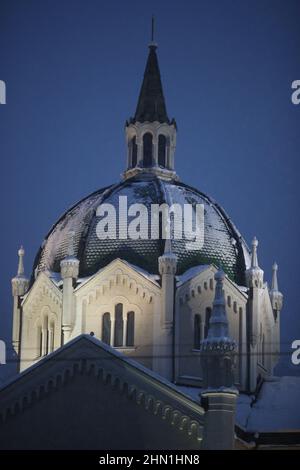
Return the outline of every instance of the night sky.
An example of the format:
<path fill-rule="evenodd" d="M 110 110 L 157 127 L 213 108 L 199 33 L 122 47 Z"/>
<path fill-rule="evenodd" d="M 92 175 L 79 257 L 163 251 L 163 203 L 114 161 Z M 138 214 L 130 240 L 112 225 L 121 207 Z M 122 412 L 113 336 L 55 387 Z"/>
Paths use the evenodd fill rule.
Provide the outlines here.
<path fill-rule="evenodd" d="M 271 281 L 271 267 L 275 259 L 279 265 L 279 286 L 285 297 L 282 319 L 282 349 L 285 353 L 277 372 L 288 375 L 300 373 L 300 367 L 292 366 L 290 358 L 292 340 L 300 339 L 299 254 L 299 199 L 300 107 L 291 103 L 291 83 L 300 78 L 300 0 L 181 0 L 147 1 L 45 0 L 0 0 L 0 77 L 7 85 L 7 105 L 0 105 L 1 217 L 0 338 L 9 342 L 11 337 L 12 303 L 10 280 L 17 270 L 17 249 L 22 242 L 26 251 L 26 273 L 30 275 L 34 257 L 49 228 L 67 208 L 97 189 L 118 181 L 125 166 L 126 154 L 124 132 L 125 120 L 134 114 L 148 51 L 152 13 L 156 18 L 156 42 L 169 117 L 175 117 L 178 125 L 178 140 L 175 166 L 181 180 L 209 194 L 224 207 L 249 244 L 255 234 L 259 240 L 259 260 L 267 281 Z M 0 367 L 0 375 L 5 376 L 12 372 L 12 365 Z"/>

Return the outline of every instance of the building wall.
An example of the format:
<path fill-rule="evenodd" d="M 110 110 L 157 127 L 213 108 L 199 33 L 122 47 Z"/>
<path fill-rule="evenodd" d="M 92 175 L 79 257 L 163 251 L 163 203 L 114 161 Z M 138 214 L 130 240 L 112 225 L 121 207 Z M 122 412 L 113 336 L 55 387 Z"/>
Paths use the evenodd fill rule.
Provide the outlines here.
<path fill-rule="evenodd" d="M 138 360 L 147 367 L 152 368 L 153 348 L 154 337 L 153 328 L 154 311 L 158 301 L 156 294 L 149 295 L 145 293 L 147 288 L 140 284 L 131 284 L 132 281 L 125 276 L 125 281 L 123 284 L 124 275 L 120 273 L 120 283 L 112 282 L 110 286 L 100 289 L 100 285 L 96 287 L 96 291 L 87 295 L 80 293 L 76 294 L 76 306 L 77 312 L 82 312 L 77 317 L 71 337 L 75 337 L 81 333 L 89 333 L 93 332 L 98 339 L 104 340 L 103 323 L 103 315 L 109 312 L 111 321 L 111 340 L 109 344 L 114 345 L 114 322 L 115 312 L 117 304 L 123 305 L 123 335 L 127 333 L 125 323 L 128 312 L 134 312 L 134 342 L 133 346 L 128 347 L 124 336 L 123 346 L 119 346 L 117 349 Z M 81 326 L 78 320 L 81 316 Z"/>
<path fill-rule="evenodd" d="M 116 305 L 120 303 L 123 307 L 123 343 L 117 347 L 122 352 L 163 375 L 170 365 L 161 364 L 165 359 L 163 341 L 173 341 L 173 329 L 167 337 L 163 335 L 162 312 L 164 290 L 156 283 L 120 260 L 115 261 L 76 288 L 72 292 L 73 302 L 71 333 L 68 339 L 72 339 L 83 333 L 92 333 L 103 341 L 103 315 L 108 311 L 111 321 L 111 332 L 110 344 L 114 345 L 114 319 Z M 201 386 L 202 374 L 199 357 L 199 347 L 195 347 L 195 315 L 201 315 L 201 339 L 203 339 L 208 326 L 206 319 L 207 309 L 212 309 L 215 285 L 214 276 L 216 269 L 212 266 L 207 266 L 202 272 L 178 287 L 175 296 L 174 336 L 175 368 L 175 380 L 181 383 Z M 64 291 L 42 272 L 23 301 L 21 331 L 21 371 L 45 355 L 63 344 L 63 299 Z M 236 341 L 237 349 L 235 373 L 235 383 L 240 390 L 247 390 L 248 363 L 247 331 L 251 326 L 251 314 L 249 310 L 247 294 L 242 291 L 226 277 L 224 287 L 230 336 Z M 259 330 L 257 345 L 251 356 L 251 367 L 256 369 L 255 375 L 264 377 L 272 373 L 277 360 L 276 351 L 278 339 L 279 323 L 275 324 L 274 316 L 266 284 L 259 292 L 258 326 Z M 128 312 L 134 312 L 134 342 L 129 347 L 126 343 L 126 320 Z"/>
<path fill-rule="evenodd" d="M 154 333 L 154 322 L 155 312 L 159 309 L 160 295 L 160 288 L 155 286 L 133 273 L 128 273 L 125 269 L 118 268 L 115 272 L 104 273 L 87 286 L 84 286 L 75 293 L 76 301 L 76 315 L 73 331 L 71 337 L 75 337 L 82 333 L 89 333 L 93 332 L 98 339 L 104 339 L 103 333 L 103 315 L 109 312 L 111 321 L 111 339 L 110 344 L 114 346 L 114 326 L 116 305 L 120 303 L 123 307 L 123 334 L 124 338 L 123 345 L 117 348 L 118 349 L 131 357 L 136 359 L 147 367 L 152 368 Z M 126 321 L 128 312 L 134 312 L 134 344 L 130 348 L 126 344 Z"/>
<path fill-rule="evenodd" d="M 207 309 L 211 310 L 213 305 L 215 284 L 214 278 L 215 268 L 210 267 L 194 278 L 187 282 L 178 289 L 176 295 L 175 336 L 176 358 L 176 381 L 188 384 L 201 386 L 202 382 L 202 372 L 199 358 L 200 356 L 199 350 L 194 343 L 195 335 L 195 315 L 201 315 L 201 340 L 205 337 L 208 326 L 206 319 Z M 235 372 L 235 382 L 238 387 L 242 389 L 246 389 L 246 353 L 247 349 L 246 338 L 246 312 L 247 296 L 243 293 L 229 280 L 225 278 L 224 285 L 224 289 L 226 301 L 226 308 L 229 325 L 229 336 L 235 340 L 237 347 L 237 352 Z"/>
<path fill-rule="evenodd" d="M 21 324 L 20 369 L 22 371 L 37 361 L 44 355 L 51 352 L 61 346 L 61 329 L 62 301 L 62 295 L 60 291 L 48 278 L 45 274 L 41 273 L 35 284 L 23 303 L 22 309 Z"/>

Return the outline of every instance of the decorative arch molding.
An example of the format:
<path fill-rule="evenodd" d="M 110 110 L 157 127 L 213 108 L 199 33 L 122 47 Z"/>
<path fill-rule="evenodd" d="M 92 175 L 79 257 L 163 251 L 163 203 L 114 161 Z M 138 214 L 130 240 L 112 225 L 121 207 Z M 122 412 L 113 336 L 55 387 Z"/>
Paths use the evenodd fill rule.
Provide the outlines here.
<path fill-rule="evenodd" d="M 87 305 L 91 305 L 101 297 L 109 292 L 112 297 L 116 297 L 114 293 L 117 287 L 123 287 L 127 288 L 130 292 L 147 304 L 153 303 L 153 300 L 156 293 L 144 285 L 139 282 L 132 276 L 128 273 L 124 273 L 120 268 L 113 273 L 109 274 L 107 278 L 101 279 L 98 280 L 83 297 L 82 300 L 86 301 Z"/>
<path fill-rule="evenodd" d="M 177 297 L 180 307 L 187 303 L 196 298 L 201 299 L 201 297 L 206 296 L 210 291 L 213 299 L 214 293 L 215 284 L 214 277 L 215 272 L 211 272 L 211 276 L 207 277 L 207 275 L 202 279 L 193 279 L 191 282 L 179 287 L 177 293 Z M 230 296 L 232 309 L 235 313 L 239 312 L 239 308 L 245 309 L 245 305 L 247 301 L 247 297 L 233 284 L 229 280 L 227 283 L 227 286 L 225 282 L 225 297 Z M 233 310 L 233 305 L 235 306 Z"/>
<path fill-rule="evenodd" d="M 51 307 L 61 311 L 62 307 L 62 293 L 59 289 L 44 273 L 40 273 L 28 294 L 26 296 L 24 300 L 22 305 L 25 316 L 29 316 L 33 314 L 40 310 L 42 304 L 46 302 L 50 303 Z"/>
<path fill-rule="evenodd" d="M 45 380 L 37 386 L 34 386 L 28 391 L 10 404 L 2 407 L 0 410 L 0 420 L 1 424 L 20 414 L 48 395 L 54 393 L 66 385 L 76 374 L 91 376 L 95 377 L 99 381 L 115 390 L 125 397 L 156 417 L 158 417 L 199 443 L 199 447 L 201 446 L 203 431 L 203 422 L 198 421 L 184 413 L 167 402 L 157 398 L 131 381 L 124 380 L 124 378 L 107 370 L 101 365 L 92 360 L 81 359 L 63 368 L 50 378 Z"/>
<path fill-rule="evenodd" d="M 47 304 L 46 306 L 44 306 L 39 314 L 35 316 L 34 323 L 35 328 L 40 322 L 41 324 L 43 323 L 43 319 L 47 316 L 49 322 L 55 321 L 54 322 L 58 321 L 58 314 L 52 310 L 51 309 Z"/>
<path fill-rule="evenodd" d="M 150 124 L 149 126 L 145 126 L 145 127 L 141 133 L 140 134 L 142 140 L 146 134 L 151 134 L 151 135 L 153 139 L 153 142 L 156 136 L 156 134 L 153 130 L 152 126 Z"/>

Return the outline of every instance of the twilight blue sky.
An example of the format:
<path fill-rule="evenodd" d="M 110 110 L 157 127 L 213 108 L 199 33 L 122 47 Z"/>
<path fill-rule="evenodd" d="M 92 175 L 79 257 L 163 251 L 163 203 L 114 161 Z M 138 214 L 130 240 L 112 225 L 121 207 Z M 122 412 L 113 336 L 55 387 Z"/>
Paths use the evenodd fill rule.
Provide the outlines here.
<path fill-rule="evenodd" d="M 125 165 L 124 122 L 134 112 L 146 60 L 152 13 L 157 17 L 156 39 L 159 44 L 158 54 L 169 115 L 176 118 L 179 130 L 176 157 L 176 169 L 182 180 L 214 197 L 226 210 L 249 243 L 255 234 L 259 239 L 259 261 L 265 272 L 265 279 L 270 280 L 272 262 L 278 261 L 280 287 L 286 297 L 282 317 L 282 349 L 290 354 L 292 339 L 300 339 L 299 285 L 299 195 L 300 107 L 291 103 L 291 82 L 300 78 L 300 0 L 169 0 L 148 2 L 141 0 L 51 0 L 0 0 L 0 78 L 7 84 L 7 105 L 0 105 L 0 149 L 1 163 L 0 182 L 1 226 L 0 339 L 10 340 L 12 303 L 9 279 L 16 273 L 18 246 L 23 243 L 26 250 L 26 270 L 29 275 L 36 251 L 50 227 L 67 208 L 94 190 L 117 181 Z M 300 367 L 291 366 L 290 355 L 285 355 L 278 372 L 288 374 L 300 373 Z M 11 366 L 0 366 L 0 374 L 7 375 Z"/>

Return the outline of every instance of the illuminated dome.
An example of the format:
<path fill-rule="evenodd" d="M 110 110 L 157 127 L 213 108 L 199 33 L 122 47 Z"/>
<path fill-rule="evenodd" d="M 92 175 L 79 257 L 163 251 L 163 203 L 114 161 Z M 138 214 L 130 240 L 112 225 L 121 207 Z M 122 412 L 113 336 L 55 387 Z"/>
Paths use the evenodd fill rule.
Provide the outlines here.
<path fill-rule="evenodd" d="M 96 228 L 99 218 L 95 213 L 100 203 L 109 203 L 115 207 L 118 219 L 119 196 L 127 196 L 128 206 L 134 203 L 144 204 L 148 209 L 150 235 L 150 205 L 167 203 L 170 207 L 173 204 L 192 204 L 195 212 L 196 204 L 204 204 L 204 244 L 191 251 L 186 250 L 186 238 L 172 240 L 172 249 L 178 258 L 177 275 L 197 265 L 210 264 L 221 266 L 231 279 L 240 284 L 245 285 L 244 272 L 248 264 L 249 253 L 244 241 L 221 207 L 204 194 L 180 182 L 174 168 L 174 157 L 177 127 L 174 119 L 170 120 L 167 113 L 156 52 L 156 45 L 152 43 L 150 49 L 135 115 L 126 122 L 126 133 L 128 153 L 127 158 L 127 168 L 124 174 L 124 181 L 97 191 L 81 201 L 63 215 L 48 234 L 35 260 L 34 273 L 35 277 L 42 269 L 60 273 L 60 261 L 67 255 L 68 235 L 70 231 L 75 231 L 75 253 L 80 262 L 80 276 L 85 277 L 93 274 L 116 258 L 120 258 L 153 274 L 158 274 L 158 258 L 164 253 L 164 239 L 147 239 L 131 240 L 109 239 L 101 240 L 97 237 Z"/>
<path fill-rule="evenodd" d="M 80 262 L 80 276 L 90 276 L 116 258 L 121 258 L 151 273 L 158 273 L 158 257 L 163 254 L 164 246 L 164 240 L 160 239 L 156 240 L 109 239 L 101 240 L 97 237 L 96 230 L 97 223 L 101 219 L 96 214 L 97 207 L 102 203 L 109 203 L 115 207 L 118 221 L 119 201 L 119 196 L 127 196 L 128 205 L 135 203 L 143 203 L 149 210 L 151 204 L 159 204 L 166 203 L 170 206 L 175 203 L 180 204 L 204 205 L 204 247 L 193 250 L 186 250 L 187 239 L 172 240 L 172 251 L 178 256 L 178 268 L 177 273 L 181 274 L 191 267 L 202 264 L 210 264 L 221 265 L 227 274 L 235 281 L 240 284 L 244 284 L 244 273 L 248 260 L 248 250 L 245 243 L 236 229 L 232 224 L 222 208 L 204 194 L 178 181 L 167 181 L 158 176 L 147 175 L 143 174 L 135 176 L 120 183 L 98 191 L 85 198 L 64 214 L 54 226 L 46 237 L 35 262 L 35 274 L 42 270 L 60 272 L 60 262 L 67 254 L 69 231 L 75 231 L 75 252 Z M 149 212 L 149 228 L 150 226 L 150 209 Z"/>

